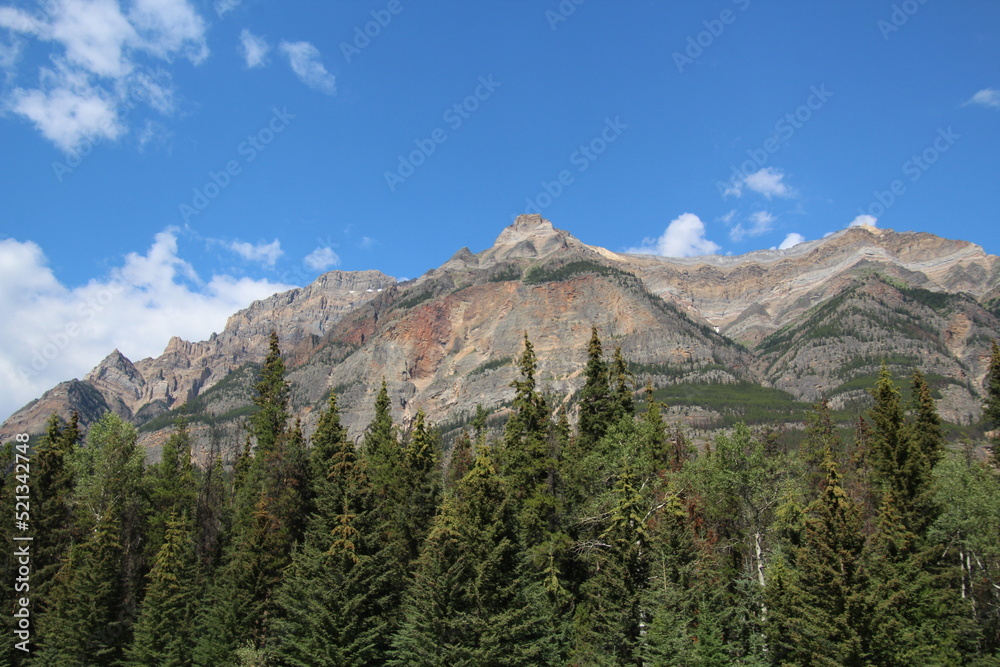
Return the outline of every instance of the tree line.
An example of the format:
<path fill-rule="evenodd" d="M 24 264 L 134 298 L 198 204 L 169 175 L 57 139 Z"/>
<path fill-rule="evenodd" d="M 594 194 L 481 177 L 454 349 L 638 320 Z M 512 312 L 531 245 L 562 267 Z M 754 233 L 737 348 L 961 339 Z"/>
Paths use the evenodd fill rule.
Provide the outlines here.
<path fill-rule="evenodd" d="M 1000 478 L 995 461 L 981 461 L 970 447 L 947 442 L 927 382 L 918 370 L 911 375 L 912 399 L 907 402 L 884 364 L 867 412 L 858 416 L 852 438 L 842 438 L 825 402 L 814 406 L 801 447 L 789 448 L 773 430 L 739 424 L 699 450 L 648 391 L 637 406 L 632 375 L 620 349 L 606 356 L 595 328 L 587 350 L 584 387 L 575 398 L 577 420 L 538 388 L 536 355 L 526 333 L 509 415 L 500 433 L 491 432 L 483 408 L 448 450 L 421 411 L 405 434 L 393 420 L 385 381 L 377 392 L 374 417 L 357 445 L 349 439 L 332 392 L 309 439 L 289 413 L 289 383 L 275 334 L 258 378 L 247 437 L 230 467 L 218 457 L 199 467 L 192 462 L 190 434 L 182 420 L 164 445 L 159 462 L 147 466 L 134 427 L 109 412 L 82 439 L 79 422 L 52 418 L 30 457 L 31 565 L 30 593 L 13 592 L 19 565 L 10 546 L 0 555 L 5 609 L 13 610 L 16 597 L 30 597 L 32 635 L 28 653 L 14 648 L 16 619 L 9 613 L 0 664 L 53 666 L 396 665 L 1000 665 Z M 7 442 L 0 455 L 3 543 L 12 545 L 16 479 L 14 445 Z M 1000 428 L 1000 350 L 994 342 L 985 391 L 985 420 Z"/>

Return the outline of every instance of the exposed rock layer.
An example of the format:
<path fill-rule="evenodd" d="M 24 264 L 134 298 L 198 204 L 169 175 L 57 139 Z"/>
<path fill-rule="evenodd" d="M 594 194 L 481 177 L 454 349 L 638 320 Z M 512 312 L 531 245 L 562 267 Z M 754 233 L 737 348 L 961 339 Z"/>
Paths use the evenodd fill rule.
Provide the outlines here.
<path fill-rule="evenodd" d="M 465 247 L 439 268 L 403 285 L 376 271 L 326 273 L 309 286 L 269 297 L 231 316 L 223 332 L 195 344 L 174 337 L 160 357 L 131 362 L 116 350 L 81 381 L 64 382 L 11 417 L 0 432 L 5 437 L 16 431 L 40 432 L 48 415 L 78 409 L 87 424 L 109 408 L 140 424 L 198 398 L 199 408 L 219 419 L 248 404 L 251 373 L 244 373 L 229 387 L 218 384 L 235 370 L 263 359 L 270 330 L 277 330 L 290 365 L 294 407 L 309 429 L 323 398 L 332 387 L 338 391 L 352 435 L 358 436 L 369 418 L 373 392 L 384 376 L 393 394 L 396 414 L 404 423 L 422 408 L 435 423 L 467 418 L 479 403 L 499 409 L 510 401 L 515 359 L 527 331 L 539 355 L 541 386 L 561 403 L 580 388 L 590 326 L 597 326 L 609 352 L 617 344 L 642 375 L 658 382 L 747 380 L 784 389 L 803 401 L 827 397 L 844 406 L 864 395 L 855 385 L 873 372 L 881 359 L 895 360 L 898 370 L 917 365 L 937 378 L 942 414 L 953 421 L 976 420 L 989 341 L 1000 336 L 1000 324 L 991 310 L 1000 299 L 1000 260 L 971 243 L 867 227 L 853 228 L 786 250 L 762 251 L 736 257 L 667 258 L 617 253 L 587 245 L 538 216 L 520 216 L 488 249 L 475 254 Z"/>

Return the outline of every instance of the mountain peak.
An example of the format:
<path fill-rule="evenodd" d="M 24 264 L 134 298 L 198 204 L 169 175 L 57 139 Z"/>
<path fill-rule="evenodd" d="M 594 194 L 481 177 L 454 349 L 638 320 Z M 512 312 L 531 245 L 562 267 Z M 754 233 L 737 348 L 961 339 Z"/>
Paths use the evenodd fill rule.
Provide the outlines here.
<path fill-rule="evenodd" d="M 515 245 L 523 241 L 537 237 L 549 237 L 558 233 L 549 220 L 545 219 L 539 214 L 523 214 L 518 216 L 512 224 L 504 229 L 495 241 L 494 246 L 500 246 Z"/>

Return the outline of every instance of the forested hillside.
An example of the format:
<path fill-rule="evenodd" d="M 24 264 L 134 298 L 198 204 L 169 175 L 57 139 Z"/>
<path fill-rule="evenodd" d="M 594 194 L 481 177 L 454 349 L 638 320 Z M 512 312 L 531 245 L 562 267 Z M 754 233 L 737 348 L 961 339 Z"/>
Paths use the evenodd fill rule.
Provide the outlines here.
<path fill-rule="evenodd" d="M 3 568 L 6 635 L 0 664 L 41 666 L 444 665 L 1000 665 L 1000 475 L 988 442 L 949 441 L 921 368 L 896 378 L 884 363 L 850 432 L 837 426 L 825 401 L 806 414 L 803 438 L 739 422 L 698 448 L 652 390 L 637 391 L 634 367 L 620 349 L 606 350 L 594 328 L 586 351 L 585 382 L 572 401 L 579 418 L 571 427 L 565 403 L 542 393 L 534 347 L 525 333 L 508 411 L 492 414 L 481 407 L 459 436 L 445 443 L 421 410 L 405 433 L 394 420 L 384 380 L 365 434 L 353 442 L 342 422 L 336 390 L 323 399 L 317 426 L 308 438 L 290 412 L 290 386 L 275 333 L 258 373 L 243 438 L 213 449 L 204 465 L 194 463 L 186 424 L 179 420 L 157 463 L 147 464 L 134 427 L 109 411 L 82 436 L 78 423 L 51 418 L 47 434 L 28 443 L 14 437 L 2 447 Z M 1000 428 L 1000 349 L 994 341 L 985 388 L 985 427 Z"/>

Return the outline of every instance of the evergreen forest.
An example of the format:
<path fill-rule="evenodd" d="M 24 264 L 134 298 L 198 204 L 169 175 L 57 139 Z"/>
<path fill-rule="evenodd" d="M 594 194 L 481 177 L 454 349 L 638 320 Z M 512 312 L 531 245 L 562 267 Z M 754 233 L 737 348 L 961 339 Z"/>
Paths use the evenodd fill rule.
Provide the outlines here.
<path fill-rule="evenodd" d="M 0 453 L 5 628 L 0 664 L 38 667 L 339 666 L 663 665 L 668 666 L 1000 666 L 1000 473 L 989 443 L 949 439 L 921 370 L 897 379 L 883 363 L 868 406 L 848 429 L 836 423 L 826 402 L 815 405 L 793 441 L 774 428 L 738 423 L 698 446 L 648 387 L 643 393 L 620 350 L 605 350 L 595 328 L 585 351 L 585 385 L 568 405 L 542 392 L 534 349 L 526 333 L 508 411 L 493 415 L 481 406 L 462 433 L 446 442 L 420 411 L 405 427 L 394 421 L 386 382 L 374 390 L 374 417 L 360 438 L 347 437 L 334 391 L 318 409 L 321 416 L 309 438 L 290 414 L 290 388 L 276 334 L 257 378 L 245 438 L 207 456 L 193 456 L 189 427 L 179 419 L 157 462 L 149 464 L 134 427 L 109 411 L 82 436 L 80 423 L 51 417 L 46 434 L 27 443 L 8 441 Z M 984 393 L 984 428 L 1000 431 L 1000 350 L 994 342 Z M 26 501 L 31 523 L 26 531 L 12 519 Z M 30 576 L 24 574 L 19 548 L 30 551 Z"/>

